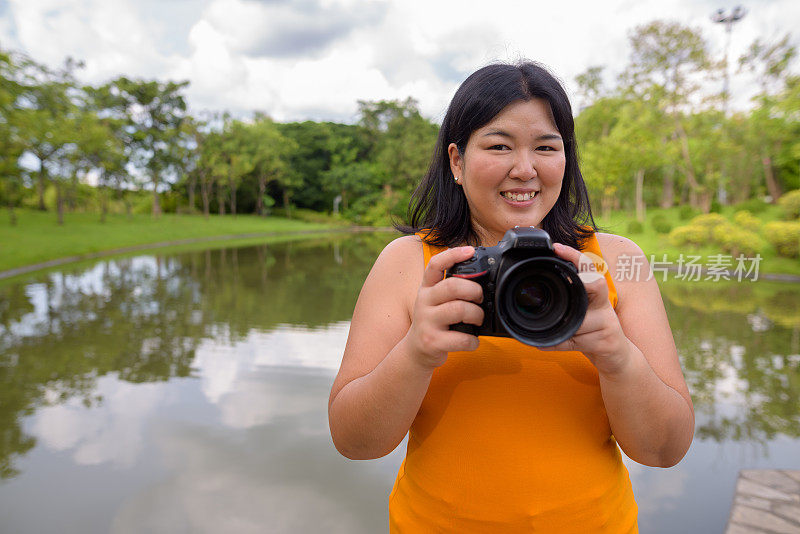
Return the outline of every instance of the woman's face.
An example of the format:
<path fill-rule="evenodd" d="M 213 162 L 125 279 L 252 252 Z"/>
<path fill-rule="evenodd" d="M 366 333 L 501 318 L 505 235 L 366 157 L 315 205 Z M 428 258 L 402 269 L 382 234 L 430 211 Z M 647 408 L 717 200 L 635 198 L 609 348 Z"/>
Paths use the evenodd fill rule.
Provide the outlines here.
<path fill-rule="evenodd" d="M 535 99 L 511 103 L 488 123 L 471 134 L 462 158 L 454 143 L 448 147 L 451 169 L 458 182 L 462 187 L 470 208 L 472 224 L 484 246 L 495 246 L 508 229 L 518 226 L 540 226 L 542 220 L 554 205 L 560 193 L 566 162 L 563 140 L 552 118 L 549 105 L 545 100 Z"/>

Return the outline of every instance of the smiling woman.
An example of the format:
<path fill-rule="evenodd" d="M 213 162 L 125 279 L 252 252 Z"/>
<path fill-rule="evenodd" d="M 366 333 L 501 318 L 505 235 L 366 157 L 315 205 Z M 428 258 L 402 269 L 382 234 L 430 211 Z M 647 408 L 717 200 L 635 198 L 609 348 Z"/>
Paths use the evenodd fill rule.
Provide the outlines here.
<path fill-rule="evenodd" d="M 329 421 L 334 444 L 343 455 L 353 459 L 377 458 L 391 452 L 408 432 L 408 449 L 389 500 L 391 532 L 487 532 L 637 533 L 637 507 L 620 448 L 632 459 L 645 465 L 667 467 L 676 464 L 688 450 L 694 427 L 693 410 L 656 280 L 615 280 L 616 258 L 626 256 L 647 266 L 641 250 L 628 239 L 596 231 L 578 162 L 571 108 L 563 88 L 547 70 L 535 63 L 489 65 L 471 75 L 458 89 L 443 121 L 431 166 L 415 194 L 409 234 L 390 243 L 380 255 L 365 282 L 355 308 L 345 352 L 329 399 Z M 482 325 L 485 315 L 502 306 L 500 291 L 486 304 L 482 285 L 471 279 L 443 276 L 454 264 L 473 258 L 476 246 L 494 246 L 513 226 L 532 226 L 545 230 L 553 242 L 553 253 L 578 269 L 596 260 L 610 264 L 601 276 L 581 277 L 589 305 L 582 323 L 572 337 L 551 347 L 532 347 L 509 337 L 477 336 L 450 327 L 455 324 Z"/>

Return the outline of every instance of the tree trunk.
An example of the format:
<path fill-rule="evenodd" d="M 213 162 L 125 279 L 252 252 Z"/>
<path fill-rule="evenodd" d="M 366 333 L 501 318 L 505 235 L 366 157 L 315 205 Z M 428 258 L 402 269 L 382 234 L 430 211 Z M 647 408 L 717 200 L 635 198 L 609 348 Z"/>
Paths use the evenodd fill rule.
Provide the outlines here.
<path fill-rule="evenodd" d="M 283 192 L 283 202 L 285 210 L 286 216 L 287 218 L 291 218 L 290 198 L 290 194 L 288 189 L 285 188 Z"/>
<path fill-rule="evenodd" d="M 635 176 L 635 201 L 636 217 L 639 222 L 644 222 L 645 218 L 645 207 L 643 197 L 643 182 L 645 173 L 644 169 L 637 169 Z"/>
<path fill-rule="evenodd" d="M 218 205 L 219 215 L 225 215 L 225 202 L 224 195 L 222 189 L 218 183 L 216 188 L 217 194 Z"/>
<path fill-rule="evenodd" d="M 37 179 L 38 207 L 39 211 L 46 211 L 44 196 L 46 186 L 47 178 L 48 178 L 47 173 L 44 162 L 40 157 L 40 168 Z"/>
<path fill-rule="evenodd" d="M 603 218 L 607 220 L 610 215 L 613 201 L 614 195 L 609 193 L 604 193 L 601 199 L 601 214 Z"/>
<path fill-rule="evenodd" d="M 76 207 L 77 186 L 78 186 L 77 174 L 74 174 L 70 182 L 70 186 L 67 191 L 66 199 L 67 203 L 67 207 L 70 212 L 74 212 Z"/>
<path fill-rule="evenodd" d="M 258 180 L 258 187 L 257 204 L 256 208 L 258 216 L 263 216 L 264 214 L 263 198 L 265 194 L 266 190 L 266 177 L 262 175 L 259 175 Z"/>
<path fill-rule="evenodd" d="M 197 181 L 196 175 L 193 172 L 190 179 L 188 191 L 189 211 L 192 214 L 195 210 L 195 196 Z"/>
<path fill-rule="evenodd" d="M 100 222 L 105 224 L 108 210 L 107 193 L 107 188 L 104 186 L 100 186 L 99 191 L 101 202 L 101 215 Z"/>
<path fill-rule="evenodd" d="M 158 190 L 159 180 L 154 174 L 153 179 L 153 198 L 152 213 L 153 217 L 158 218 L 162 213 L 160 204 L 160 200 Z"/>
<path fill-rule="evenodd" d="M 56 183 L 57 209 L 57 217 L 58 225 L 63 225 L 64 223 L 63 215 L 64 211 L 64 201 L 62 192 L 62 188 L 60 180 L 57 180 Z"/>
<path fill-rule="evenodd" d="M 678 136 L 681 143 L 681 151 L 685 166 L 686 174 L 689 187 L 689 199 L 693 207 L 698 207 L 697 189 L 700 187 L 693 169 L 688 139 L 688 137 L 677 115 L 675 118 L 675 132 Z"/>
<path fill-rule="evenodd" d="M 768 193 L 771 197 L 771 203 L 775 204 L 781 195 L 781 189 L 775 177 L 773 168 L 772 159 L 766 151 L 762 151 L 762 155 L 761 159 Z"/>
<path fill-rule="evenodd" d="M 231 214 L 236 217 L 236 188 L 232 179 L 229 178 L 228 182 L 230 190 L 230 202 Z"/>
<path fill-rule="evenodd" d="M 205 180 L 201 180 L 200 186 L 201 190 L 201 194 L 203 207 L 203 213 L 205 218 L 208 219 L 210 210 L 209 207 L 210 202 L 209 193 L 210 185 Z"/>
<path fill-rule="evenodd" d="M 659 205 L 663 208 L 669 208 L 673 206 L 674 202 L 674 179 L 675 167 L 670 165 L 664 171 L 661 201 Z"/>

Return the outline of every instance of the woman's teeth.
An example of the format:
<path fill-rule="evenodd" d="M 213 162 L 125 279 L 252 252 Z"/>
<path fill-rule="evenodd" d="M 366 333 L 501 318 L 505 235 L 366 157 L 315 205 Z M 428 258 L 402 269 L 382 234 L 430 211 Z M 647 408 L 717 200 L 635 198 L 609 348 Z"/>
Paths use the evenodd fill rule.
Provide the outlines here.
<path fill-rule="evenodd" d="M 527 193 L 522 193 L 502 192 L 501 195 L 510 200 L 520 202 L 529 200 L 535 196 L 537 192 Z"/>

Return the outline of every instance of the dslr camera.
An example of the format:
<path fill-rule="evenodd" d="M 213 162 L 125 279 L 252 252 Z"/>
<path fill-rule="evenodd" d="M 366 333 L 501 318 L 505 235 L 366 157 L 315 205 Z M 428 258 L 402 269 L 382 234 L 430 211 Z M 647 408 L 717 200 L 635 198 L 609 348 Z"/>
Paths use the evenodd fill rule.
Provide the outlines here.
<path fill-rule="evenodd" d="M 507 231 L 501 241 L 494 247 L 476 247 L 472 258 L 456 264 L 446 273 L 446 277 L 458 277 L 472 280 L 482 285 L 484 318 L 483 324 L 479 326 L 463 323 L 452 324 L 450 329 L 477 335 L 512 337 L 523 343 L 539 347 L 556 345 L 572 337 L 583 322 L 588 306 L 588 297 L 575 265 L 558 257 L 554 252 L 550 236 L 543 230 L 531 227 L 516 227 Z"/>

